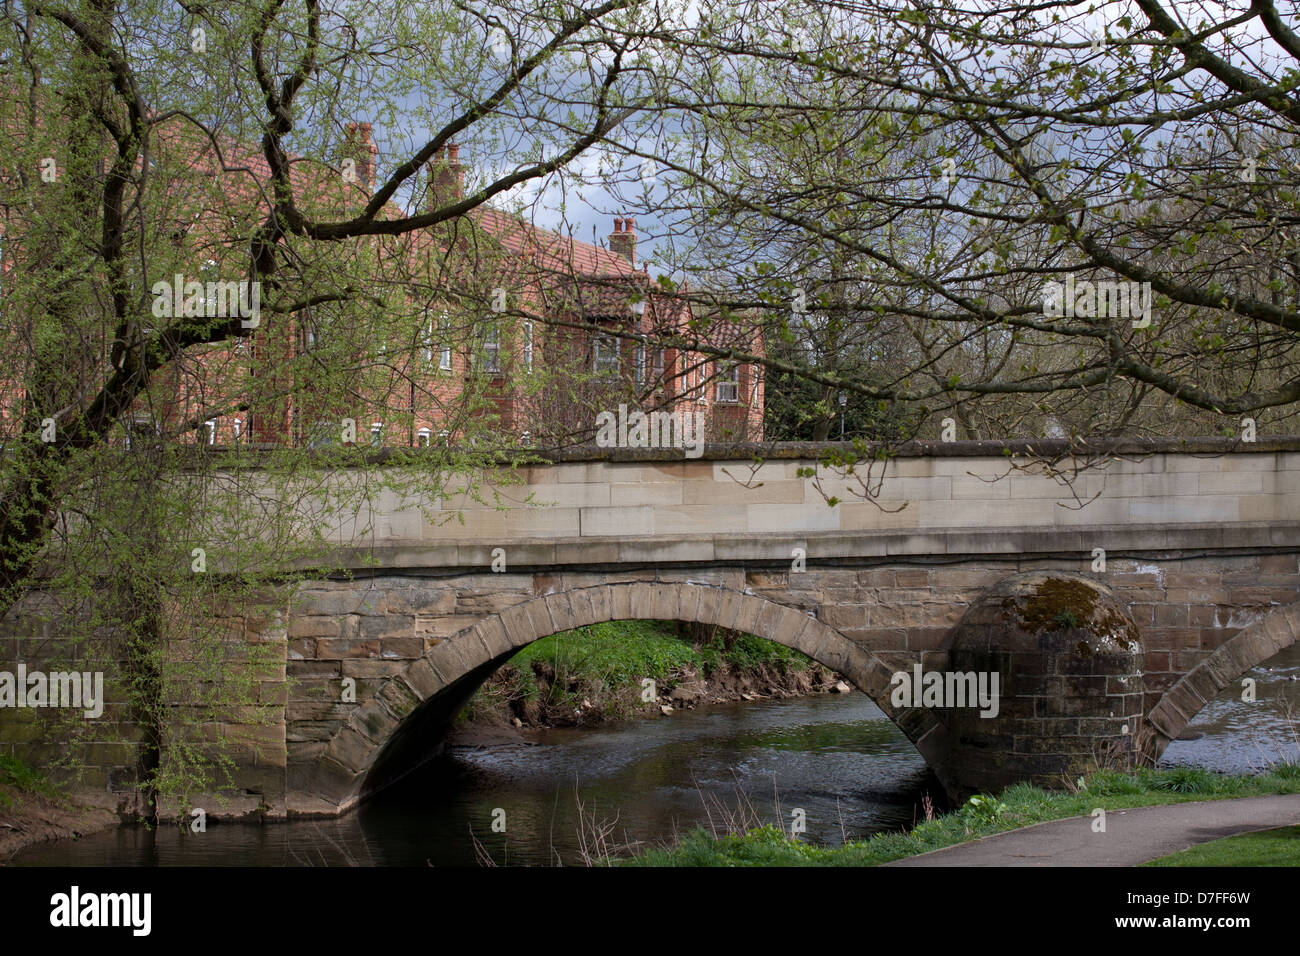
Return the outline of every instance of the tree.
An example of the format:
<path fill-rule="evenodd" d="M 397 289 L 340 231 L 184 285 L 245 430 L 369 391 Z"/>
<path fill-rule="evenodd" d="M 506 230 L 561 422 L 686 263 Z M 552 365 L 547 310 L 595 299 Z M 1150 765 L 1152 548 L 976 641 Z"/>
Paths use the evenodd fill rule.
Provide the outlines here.
<path fill-rule="evenodd" d="M 781 232 L 815 259 L 834 247 L 864 291 L 851 306 L 891 318 L 915 344 L 888 376 L 872 380 L 769 359 L 770 372 L 790 371 L 833 391 L 924 408 L 933 421 L 952 413 L 971 437 L 1041 436 L 1049 426 L 1090 434 L 1174 434 L 1238 428 L 1246 416 L 1276 428 L 1296 411 L 1300 378 L 1295 372 L 1297 199 L 1297 35 L 1273 3 L 1261 0 L 1239 14 L 1183 23 L 1181 10 L 1155 0 L 1107 3 L 1088 11 L 1066 3 L 970 9 L 949 0 L 919 4 L 869 2 L 757 5 L 747 19 L 716 9 L 693 41 L 694 56 L 718 65 L 696 108 L 681 98 L 686 133 L 671 162 L 680 182 L 713 195 L 710 208 L 727 211 L 761 269 L 730 262 L 732 305 L 751 304 L 757 275 L 769 276 L 769 317 L 778 329 L 790 329 L 790 297 L 800 280 L 798 259 L 773 254 L 771 236 Z M 763 163 L 762 156 L 796 156 L 806 149 L 823 168 L 848 155 L 852 166 L 809 184 L 806 163 Z M 1079 300 L 1057 313 L 1043 302 L 1053 280 L 1074 290 Z M 698 239 L 678 252 L 684 266 L 701 255 Z"/>
<path fill-rule="evenodd" d="M 156 2 L 22 0 L 5 4 L 0 60 L 7 89 L 0 126 L 9 166 L 3 190 L 5 383 L 0 468 L 0 611 L 37 641 L 38 611 L 68 634 L 73 653 L 118 672 L 127 716 L 145 729 L 141 766 L 147 817 L 161 795 L 183 803 L 222 766 L 221 748 L 203 736 L 220 714 L 262 706 L 252 632 L 274 634 L 285 591 L 267 587 L 267 575 L 306 565 L 327 570 L 337 543 L 365 530 L 368 503 L 392 488 L 426 501 L 461 490 L 459 478 L 519 460 L 500 436 L 482 353 L 503 246 L 474 225 L 474 210 L 562 167 L 630 118 L 644 97 L 629 63 L 639 42 L 624 13 L 633 0 L 580 4 L 507 3 L 487 11 L 470 3 L 322 5 L 316 1 L 194 5 Z M 417 388 L 428 388 L 429 303 L 454 316 L 437 334 L 466 356 L 466 378 L 445 411 L 462 442 L 395 457 L 388 468 L 347 471 L 359 459 L 340 411 L 383 408 L 385 429 L 414 414 Z M 487 174 L 462 193 L 442 190 L 443 150 L 454 141 L 476 151 Z M 384 132 L 382 169 L 360 135 L 362 118 Z M 314 409 L 326 440 L 290 434 Z"/>

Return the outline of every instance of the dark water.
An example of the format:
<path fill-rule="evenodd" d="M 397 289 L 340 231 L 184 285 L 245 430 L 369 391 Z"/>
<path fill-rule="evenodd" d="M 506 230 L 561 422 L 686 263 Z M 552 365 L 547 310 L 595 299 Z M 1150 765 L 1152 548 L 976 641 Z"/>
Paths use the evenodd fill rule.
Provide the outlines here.
<path fill-rule="evenodd" d="M 592 849 L 664 844 L 697 824 L 724 830 L 729 822 L 783 823 L 789 830 L 796 808 L 804 811 L 807 839 L 829 845 L 913 824 L 923 794 L 930 794 L 942 809 L 940 788 L 912 746 L 864 695 L 850 694 L 716 706 L 595 729 L 563 729 L 535 733 L 533 745 L 457 751 L 424 767 L 362 810 L 339 821 L 310 821 L 264 826 L 212 823 L 205 834 L 182 834 L 175 828 L 122 828 L 81 839 L 31 847 L 12 862 L 17 865 L 479 865 L 479 854 L 499 865 L 579 864 L 584 837 Z M 1209 706 L 1188 727 L 1202 738 L 1172 743 L 1161 765 L 1193 765 L 1234 773 L 1254 772 L 1280 759 L 1299 760 L 1300 650 L 1298 644 L 1249 674 L 1257 683 L 1257 702 L 1241 702 L 1239 681 Z M 496 810 L 504 811 L 505 833 L 492 832 Z"/>
<path fill-rule="evenodd" d="M 808 840 L 831 844 L 913 824 L 923 791 L 941 800 L 941 790 L 910 743 L 870 700 L 856 692 L 791 700 L 720 705 L 595 729 L 560 729 L 537 733 L 535 745 L 458 752 L 433 762 L 367 807 L 343 820 L 260 826 L 211 823 L 206 834 L 182 834 L 173 826 L 153 832 L 129 827 L 27 850 L 13 861 L 16 865 L 477 865 L 475 841 L 495 864 L 580 864 L 579 799 L 589 846 L 596 847 L 595 830 L 604 826 L 607 846 L 660 845 L 698 824 L 723 830 L 730 820 L 749 819 L 792 827 L 795 809 L 802 810 Z M 505 833 L 493 832 L 494 810 L 504 810 Z"/>

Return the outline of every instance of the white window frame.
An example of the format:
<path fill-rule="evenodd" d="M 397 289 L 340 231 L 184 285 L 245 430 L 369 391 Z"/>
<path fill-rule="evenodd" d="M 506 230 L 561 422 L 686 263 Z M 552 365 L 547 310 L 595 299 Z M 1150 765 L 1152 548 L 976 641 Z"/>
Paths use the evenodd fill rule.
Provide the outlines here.
<path fill-rule="evenodd" d="M 717 403 L 722 404 L 739 404 L 740 373 L 739 362 L 719 362 L 718 377 L 715 394 Z"/>
<path fill-rule="evenodd" d="M 431 430 L 427 427 L 421 427 L 417 433 L 417 447 L 429 447 L 431 440 Z"/>
<path fill-rule="evenodd" d="M 483 354 L 483 369 L 488 372 L 501 373 L 500 356 L 500 344 L 501 334 L 500 323 L 492 321 L 485 326 L 481 346 Z"/>
<path fill-rule="evenodd" d="M 383 437 L 384 423 L 380 422 L 373 422 L 370 429 L 371 438 L 370 443 L 372 447 L 383 447 Z"/>
<path fill-rule="evenodd" d="M 206 291 L 207 283 L 219 281 L 219 265 L 216 260 L 209 258 L 200 266 L 198 280 L 203 288 L 199 297 L 201 308 L 200 314 L 206 316 L 208 311 L 208 304 L 206 298 Z"/>
<path fill-rule="evenodd" d="M 425 357 L 427 362 L 432 364 L 436 347 L 439 353 L 438 363 L 437 367 L 439 371 L 452 371 L 452 349 L 445 339 L 450 322 L 449 314 L 445 309 L 433 316 L 429 317 L 426 328 L 426 332 L 428 337 L 425 349 Z"/>
<path fill-rule="evenodd" d="M 647 346 L 644 340 L 638 340 L 635 352 L 635 385 L 642 386 L 646 383 L 647 367 Z"/>
<path fill-rule="evenodd" d="M 523 360 L 526 371 L 531 374 L 533 371 L 534 347 L 533 343 L 534 327 L 534 323 L 530 320 L 526 320 L 523 324 Z"/>
<path fill-rule="evenodd" d="M 615 337 L 602 334 L 598 334 L 593 340 L 593 360 L 592 371 L 599 376 L 606 376 L 615 377 L 619 374 L 621 357 L 618 345 L 618 341 Z"/>

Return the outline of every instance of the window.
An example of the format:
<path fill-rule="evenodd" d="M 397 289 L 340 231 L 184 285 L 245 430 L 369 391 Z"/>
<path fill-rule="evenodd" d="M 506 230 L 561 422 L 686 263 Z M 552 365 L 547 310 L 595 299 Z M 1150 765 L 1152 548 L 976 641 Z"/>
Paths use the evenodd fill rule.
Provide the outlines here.
<path fill-rule="evenodd" d="M 333 445 L 336 440 L 341 440 L 342 428 L 340 423 L 329 421 L 316 421 L 308 427 L 307 441 L 309 448 L 318 448 Z"/>
<path fill-rule="evenodd" d="M 719 378 L 717 384 L 716 401 L 723 403 L 736 403 L 739 399 L 739 368 L 737 363 L 719 363 Z"/>
<path fill-rule="evenodd" d="M 216 428 L 217 424 L 215 419 L 210 419 L 205 422 L 207 430 L 207 445 L 215 445 Z"/>
<path fill-rule="evenodd" d="M 417 444 L 421 447 L 428 447 L 430 443 L 431 433 L 430 429 L 426 427 L 422 427 L 418 430 L 417 437 Z"/>
<path fill-rule="evenodd" d="M 593 341 L 593 371 L 599 375 L 608 376 L 617 374 L 619 366 L 619 353 L 617 340 L 609 336 L 599 335 Z"/>
<path fill-rule="evenodd" d="M 489 322 L 484 329 L 482 349 L 484 358 L 484 370 L 491 372 L 500 372 L 500 326 L 495 322 Z"/>
<path fill-rule="evenodd" d="M 242 434 L 243 422 L 240 418 L 235 418 L 233 421 L 233 429 L 234 441 L 237 442 L 240 440 Z"/>
<path fill-rule="evenodd" d="M 383 443 L 383 439 L 382 434 L 384 426 L 382 422 L 376 422 L 371 424 L 371 436 L 370 443 L 372 447 L 381 447 Z"/>
<path fill-rule="evenodd" d="M 450 324 L 449 314 L 443 310 L 435 317 L 429 319 L 426 329 L 427 340 L 425 350 L 425 357 L 429 364 L 433 362 L 435 348 L 439 351 L 438 366 L 439 371 L 450 371 L 452 367 L 452 349 L 447 340 Z"/>
<path fill-rule="evenodd" d="M 200 269 L 200 279 L 204 289 L 199 294 L 200 314 L 210 317 L 214 316 L 220 303 L 220 293 L 216 302 L 208 303 L 206 296 L 208 285 L 217 282 L 219 278 L 219 265 L 214 259 L 206 259 Z"/>
<path fill-rule="evenodd" d="M 644 385 L 646 380 L 646 345 L 644 341 L 639 341 L 636 347 L 635 354 L 635 381 L 638 386 Z"/>
<path fill-rule="evenodd" d="M 523 323 L 523 333 L 524 337 L 523 346 L 523 352 L 524 366 L 530 374 L 533 370 L 533 343 L 534 323 L 530 320 Z"/>
<path fill-rule="evenodd" d="M 323 338 L 317 326 L 316 317 L 309 312 L 303 322 L 302 331 L 303 348 L 306 353 L 312 351 L 322 345 Z"/>

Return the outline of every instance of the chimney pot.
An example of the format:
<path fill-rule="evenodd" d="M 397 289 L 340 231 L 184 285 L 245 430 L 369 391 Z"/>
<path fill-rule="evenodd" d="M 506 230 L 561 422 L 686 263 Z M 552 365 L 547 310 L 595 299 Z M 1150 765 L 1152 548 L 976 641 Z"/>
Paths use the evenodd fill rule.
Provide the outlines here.
<path fill-rule="evenodd" d="M 615 217 L 614 222 L 614 231 L 609 238 L 609 247 L 611 251 L 627 259 L 630 264 L 635 265 L 635 251 L 636 237 L 632 232 L 633 220 L 629 218 Z"/>
<path fill-rule="evenodd" d="M 430 189 L 431 197 L 436 206 L 459 200 L 464 196 L 464 174 L 463 167 L 459 159 L 459 144 L 451 143 L 444 148 L 440 147 L 435 153 L 430 165 Z"/>
<path fill-rule="evenodd" d="M 371 189 L 376 165 L 377 147 L 372 141 L 372 124 L 366 123 L 350 122 L 345 125 L 345 154 L 356 162 L 357 181 L 366 191 Z"/>

